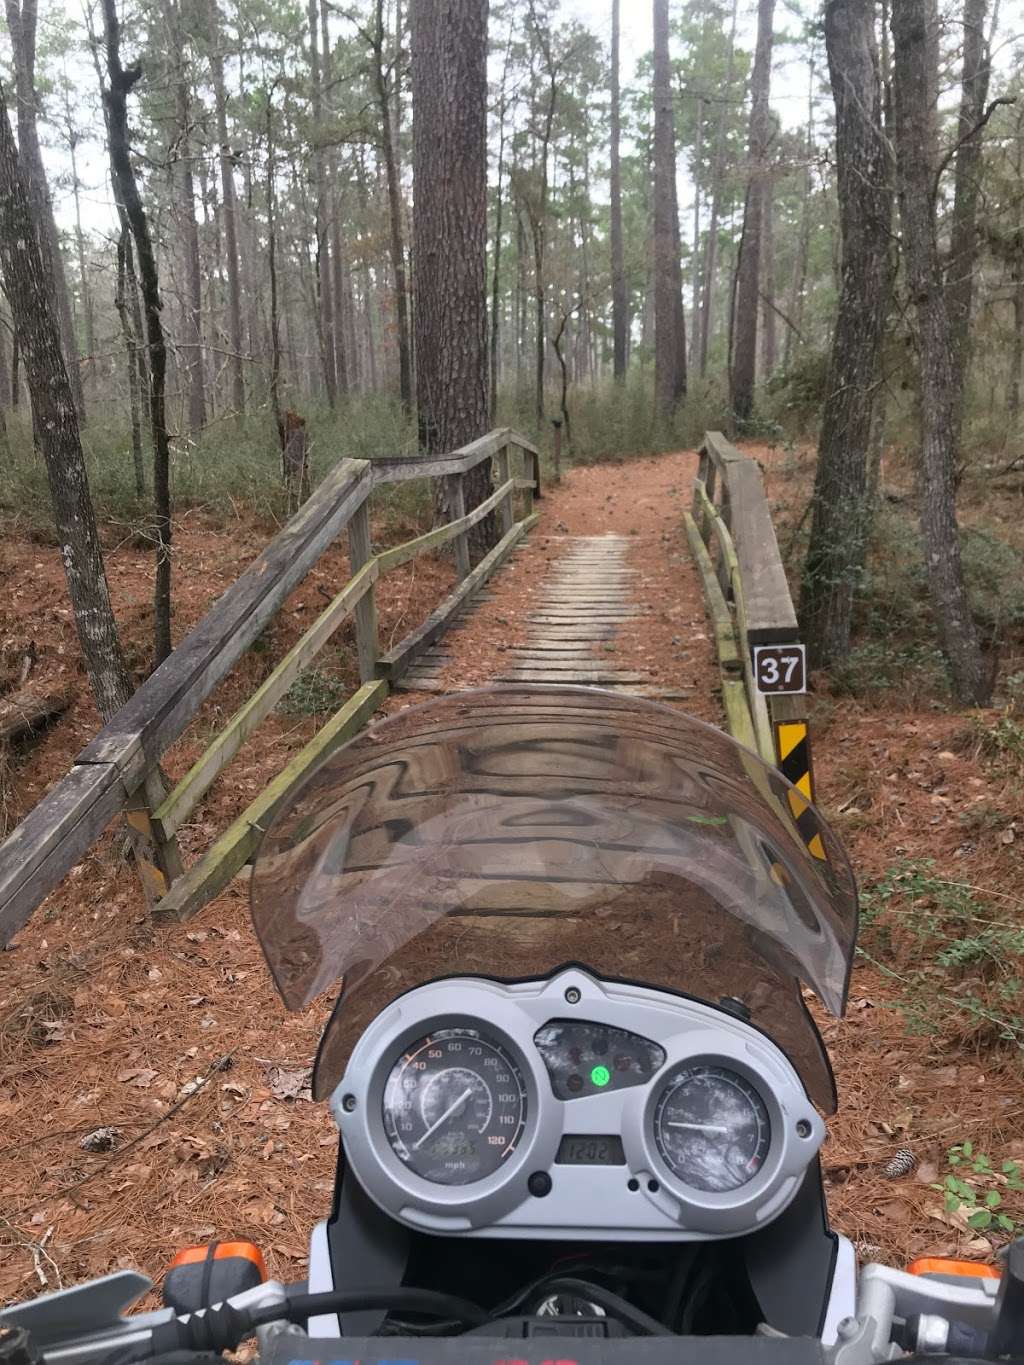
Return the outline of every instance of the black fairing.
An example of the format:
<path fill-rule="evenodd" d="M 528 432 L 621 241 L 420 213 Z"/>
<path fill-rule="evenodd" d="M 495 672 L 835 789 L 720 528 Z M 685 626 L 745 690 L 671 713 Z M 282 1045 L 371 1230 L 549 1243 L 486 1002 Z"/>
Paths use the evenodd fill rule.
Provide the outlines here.
<path fill-rule="evenodd" d="M 406 1284 L 461 1294 L 490 1309 L 570 1255 L 587 1253 L 635 1260 L 640 1252 L 670 1280 L 682 1258 L 691 1257 L 726 1285 L 728 1292 L 718 1298 L 735 1305 L 734 1311 L 703 1311 L 689 1330 L 702 1337 L 734 1334 L 747 1338 L 760 1321 L 792 1337 L 820 1337 L 832 1286 L 839 1240 L 828 1225 L 819 1165 L 813 1161 L 792 1204 L 767 1227 L 752 1235 L 710 1243 L 560 1243 L 555 1241 L 449 1238 L 415 1233 L 394 1222 L 375 1206 L 346 1168 L 340 1151 L 334 1205 L 328 1225 L 328 1241 L 335 1289 L 384 1289 Z M 368 1335 L 379 1330 L 385 1318 L 379 1311 L 346 1315 L 341 1322 L 346 1335 Z"/>

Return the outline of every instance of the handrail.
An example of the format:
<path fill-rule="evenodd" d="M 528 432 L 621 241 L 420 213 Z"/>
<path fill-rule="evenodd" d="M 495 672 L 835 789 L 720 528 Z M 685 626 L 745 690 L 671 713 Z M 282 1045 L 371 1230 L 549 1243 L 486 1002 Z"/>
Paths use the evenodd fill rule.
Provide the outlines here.
<path fill-rule="evenodd" d="M 265 808 L 266 791 L 187 873 L 183 870 L 175 836 L 220 773 L 345 620 L 355 613 L 362 687 L 286 769 L 288 791 L 324 753 L 363 725 L 413 658 L 444 630 L 458 606 L 478 588 L 537 519 L 531 505 L 540 494 L 539 451 L 526 437 L 502 427 L 446 456 L 406 456 L 340 461 L 285 526 L 76 759 L 71 771 L 44 796 L 0 846 L 0 944 L 22 928 L 32 911 L 91 847 L 118 812 L 127 810 L 131 836 L 148 899 L 161 902 L 162 913 L 191 914 L 224 884 L 225 868 L 250 854 Z M 202 705 L 329 546 L 345 530 L 348 534 L 353 576 L 277 666 L 231 718 L 177 786 L 167 794 L 159 774 L 160 758 L 185 730 Z M 460 583 L 439 608 L 385 656 L 378 652 L 374 587 L 384 573 L 426 551 L 454 541 Z M 368 500 L 376 488 L 417 478 L 446 479 L 453 520 L 407 542 L 373 554 L 369 541 Z M 497 487 L 480 505 L 465 513 L 464 475 L 489 459 L 497 465 Z M 499 516 L 499 544 L 471 572 L 467 532 L 494 511 Z M 515 520 L 515 494 L 526 493 L 526 512 Z"/>
<path fill-rule="evenodd" d="M 797 822 L 813 798 L 806 694 L 763 695 L 757 685 L 753 653 L 759 645 L 799 645 L 797 619 L 758 464 L 729 443 L 720 432 L 707 432 L 700 450 L 692 511 L 683 514 L 690 548 L 702 580 L 707 608 L 714 627 L 727 725 L 732 735 L 779 769 L 793 782 L 800 794 L 790 792 L 791 813 Z M 825 856 L 820 839 L 812 832 L 807 845 L 815 856 Z"/>

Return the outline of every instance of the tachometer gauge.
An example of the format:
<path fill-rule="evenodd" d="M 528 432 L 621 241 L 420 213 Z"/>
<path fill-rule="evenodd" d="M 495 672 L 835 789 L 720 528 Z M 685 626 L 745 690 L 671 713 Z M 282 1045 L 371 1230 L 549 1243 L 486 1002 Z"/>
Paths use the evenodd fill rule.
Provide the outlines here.
<path fill-rule="evenodd" d="M 762 1168 L 769 1150 L 772 1135 L 768 1110 L 760 1094 L 743 1076 L 724 1067 L 708 1065 L 687 1065 L 671 1074 L 655 1108 L 653 1123 L 656 1146 L 667 1167 L 683 1183 L 701 1191 L 723 1193 L 738 1189 L 751 1181 Z"/>
<path fill-rule="evenodd" d="M 397 1159 L 422 1178 L 435 1184 L 465 1185 L 488 1177 L 512 1156 L 525 1126 L 527 1104 L 525 1083 L 518 1067 L 504 1047 L 469 1028 L 440 1029 L 412 1043 L 395 1062 L 386 1081 L 383 1098 L 383 1127 Z"/>

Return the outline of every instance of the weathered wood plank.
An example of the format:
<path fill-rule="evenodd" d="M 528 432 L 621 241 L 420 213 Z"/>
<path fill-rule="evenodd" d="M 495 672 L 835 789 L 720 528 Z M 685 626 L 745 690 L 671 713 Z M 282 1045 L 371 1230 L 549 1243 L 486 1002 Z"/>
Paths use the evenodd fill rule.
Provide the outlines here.
<path fill-rule="evenodd" d="M 379 572 L 377 560 L 369 559 L 233 717 L 184 777 L 153 813 L 153 818 L 166 839 L 174 834 L 186 821 L 217 776 L 232 759 L 255 728 L 273 709 L 376 582 Z"/>
<path fill-rule="evenodd" d="M 188 919 L 223 889 L 255 852 L 264 832 L 278 809 L 319 764 L 359 730 L 387 697 L 388 687 L 383 680 L 374 680 L 362 686 L 353 696 L 217 840 L 199 862 L 177 881 L 154 909 L 156 919 Z"/>
<path fill-rule="evenodd" d="M 754 461 L 731 462 L 727 467 L 726 480 L 731 528 L 744 590 L 748 639 L 751 645 L 792 641 L 798 638 L 797 620 L 760 471 Z"/>
<path fill-rule="evenodd" d="M 357 648 L 360 678 L 364 684 L 375 677 L 377 656 L 379 652 L 378 625 L 375 599 L 372 581 L 368 592 L 360 596 L 356 606 L 356 628 Z M 364 502 L 356 511 L 349 522 L 348 535 L 350 567 L 353 577 L 357 576 L 372 558 L 371 532 L 368 503 Z M 377 564 L 379 575 L 381 568 L 378 557 Z"/>
<path fill-rule="evenodd" d="M 710 431 L 705 433 L 704 447 L 710 460 L 717 470 L 723 474 L 727 467 L 734 463 L 750 463 L 750 459 L 729 442 L 722 432 Z"/>
<path fill-rule="evenodd" d="M 464 475 L 459 474 L 448 477 L 445 481 L 446 504 L 451 510 L 454 522 L 460 522 L 466 514 Z M 467 577 L 471 569 L 471 560 L 468 539 L 466 531 L 461 531 L 455 536 L 454 552 L 457 575 L 460 581 Z"/>
<path fill-rule="evenodd" d="M 740 679 L 722 678 L 722 699 L 730 734 L 743 745 L 756 752 L 757 744 L 744 682 Z"/>
<path fill-rule="evenodd" d="M 626 684 L 650 682 L 649 675 L 636 673 L 611 674 L 597 670 L 550 671 L 542 668 L 530 669 L 523 667 L 497 675 L 497 682 L 549 682 L 562 684 L 579 683 L 600 683 L 604 682 Z"/>
<path fill-rule="evenodd" d="M 506 428 L 500 428 L 446 456 L 414 455 L 372 459 L 374 486 L 428 477 L 443 477 L 467 472 L 485 459 L 490 458 L 508 442 L 526 449 L 534 456 L 538 456 L 537 448 L 523 436 Z"/>
<path fill-rule="evenodd" d="M 412 660 L 420 654 L 440 636 L 462 604 L 490 575 L 503 561 L 515 545 L 539 519 L 539 514 L 535 513 L 513 526 L 512 530 L 485 556 L 472 572 L 439 606 L 421 626 L 407 636 L 377 662 L 383 676 L 393 680 L 399 678 Z"/>
<path fill-rule="evenodd" d="M 421 536 L 380 553 L 377 558 L 381 573 L 404 563 L 429 549 L 448 543 L 484 519 L 487 514 L 510 496 L 513 489 L 513 481 L 507 480 L 471 511 L 457 520 L 446 523 Z"/>
<path fill-rule="evenodd" d="M 370 492 L 370 467 L 366 461 L 342 461 L 316 489 L 313 495 L 160 666 L 78 757 L 81 763 L 115 762 L 124 774 L 127 788 L 137 787 L 145 769 L 155 764 L 232 666 L 255 639 L 315 561 L 342 530 Z"/>
<path fill-rule="evenodd" d="M 6 945 L 28 919 L 32 911 L 86 853 L 118 811 L 124 807 L 128 796 L 117 768 L 111 764 L 78 764 L 42 798 L 0 846 L 0 944 Z"/>
<path fill-rule="evenodd" d="M 732 615 L 723 594 L 706 548 L 693 517 L 684 512 L 684 522 L 691 551 L 703 583 L 705 603 L 714 630 L 717 652 L 720 664 L 738 670 L 740 663 Z"/>
<path fill-rule="evenodd" d="M 495 454 L 494 461 L 497 472 L 497 482 L 509 490 L 500 501 L 498 508 L 498 524 L 501 535 L 507 535 L 514 523 L 513 497 L 515 488 L 515 479 L 513 474 L 510 450 L 508 442 Z"/>

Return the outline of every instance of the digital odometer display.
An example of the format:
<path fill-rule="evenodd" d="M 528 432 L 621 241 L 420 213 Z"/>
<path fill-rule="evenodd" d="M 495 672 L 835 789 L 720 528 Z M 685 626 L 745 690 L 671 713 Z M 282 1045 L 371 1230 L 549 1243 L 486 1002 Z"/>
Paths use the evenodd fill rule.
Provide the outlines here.
<path fill-rule="evenodd" d="M 601 1136 L 565 1134 L 561 1140 L 556 1157 L 556 1164 L 567 1165 L 612 1166 L 625 1164 L 625 1157 L 622 1139 L 617 1135 L 605 1135 Z"/>
<path fill-rule="evenodd" d="M 505 1048 L 477 1031 L 465 1027 L 438 1030 L 412 1043 L 393 1064 L 385 1085 L 382 1107 L 383 1128 L 397 1158 L 422 1178 L 436 1184 L 459 1185 L 482 1180 L 498 1169 L 513 1153 L 524 1129 L 527 1110 L 526 1089 L 521 1072 Z"/>

